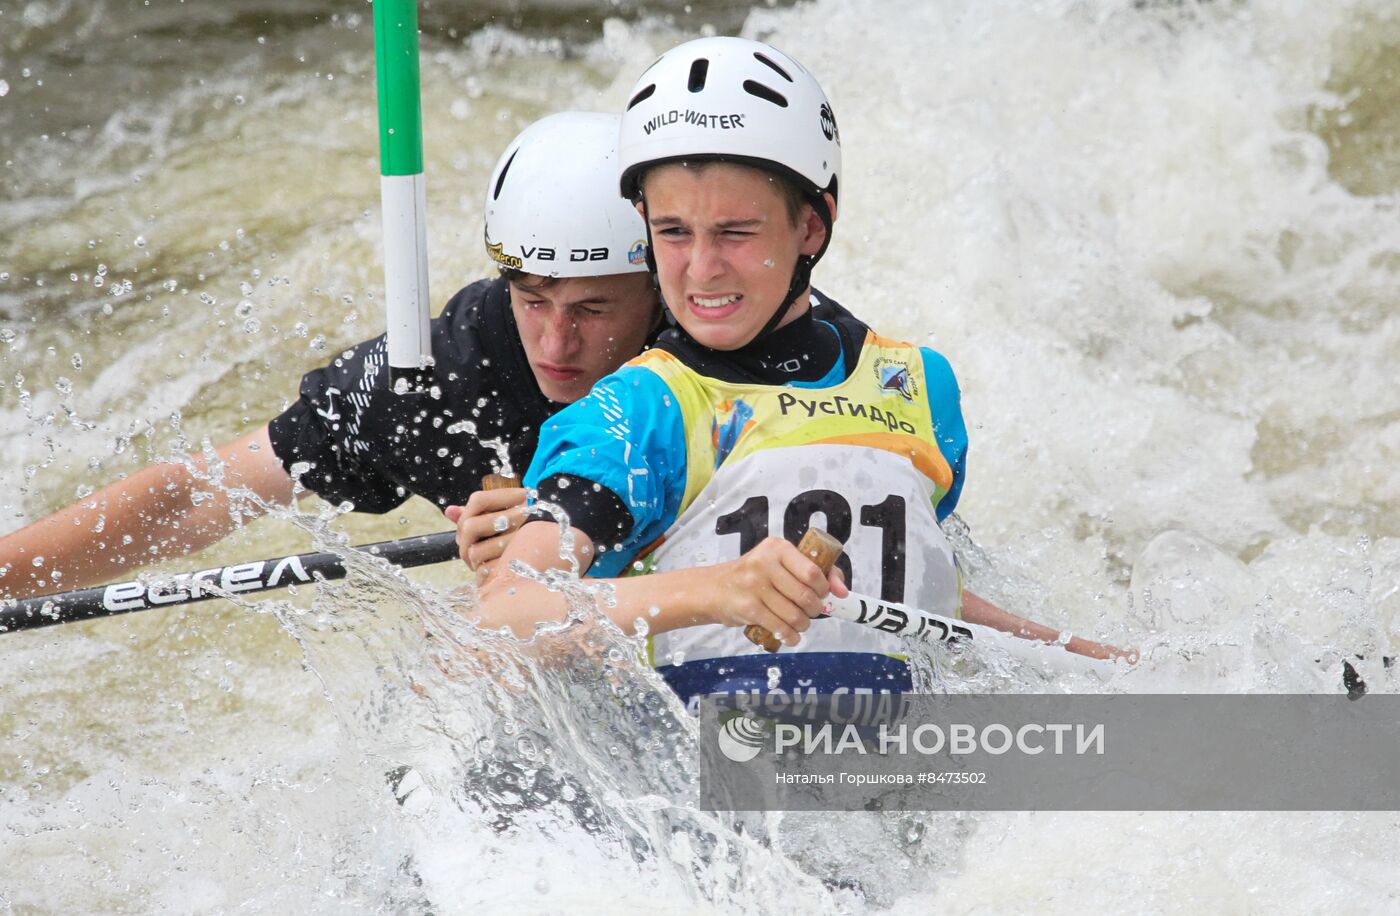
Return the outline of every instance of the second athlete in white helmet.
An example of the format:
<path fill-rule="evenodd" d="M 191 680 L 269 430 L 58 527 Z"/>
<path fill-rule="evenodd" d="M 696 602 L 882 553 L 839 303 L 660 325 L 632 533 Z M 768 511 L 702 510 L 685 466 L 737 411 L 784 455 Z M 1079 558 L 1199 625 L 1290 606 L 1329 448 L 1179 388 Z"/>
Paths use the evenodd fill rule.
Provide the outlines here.
<path fill-rule="evenodd" d="M 0 539 L 0 597 L 21 597 L 96 584 L 150 562 L 211 545 L 268 504 L 293 500 L 295 475 L 304 490 L 364 512 L 385 513 L 417 494 L 444 508 L 478 497 L 467 513 L 451 508 L 448 516 L 467 525 L 478 514 L 523 499 L 523 490 L 499 491 L 490 499 L 479 489 L 482 476 L 501 469 L 502 454 L 483 441 L 499 441 L 517 472 L 530 463 L 540 429 L 550 416 L 641 349 L 657 325 L 658 307 L 644 258 L 645 225 L 630 204 L 616 195 L 618 115 L 571 112 L 549 116 L 526 129 L 504 152 L 485 192 L 487 252 L 502 268 L 502 276 L 473 283 L 455 294 L 432 324 L 433 374 L 429 393 L 398 395 L 387 390 L 383 336 L 353 346 L 302 379 L 298 396 L 278 417 L 217 449 L 221 486 L 211 485 L 202 456 L 193 460 L 203 479 L 181 461 L 149 466 Z"/>

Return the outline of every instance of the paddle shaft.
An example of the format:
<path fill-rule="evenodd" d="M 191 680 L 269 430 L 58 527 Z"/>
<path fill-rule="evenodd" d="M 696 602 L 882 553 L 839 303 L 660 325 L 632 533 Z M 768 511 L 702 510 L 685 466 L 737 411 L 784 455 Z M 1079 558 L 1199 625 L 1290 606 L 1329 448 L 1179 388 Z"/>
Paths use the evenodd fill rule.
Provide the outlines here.
<path fill-rule="evenodd" d="M 181 574 L 162 584 L 150 585 L 138 580 L 21 600 L 0 609 L 0 633 L 38 628 L 156 608 L 190 604 L 213 599 L 344 578 L 348 573 L 342 554 L 316 551 Z M 992 645 L 1014 657 L 1040 663 L 1054 659 L 1056 667 L 1110 674 L 1113 663 L 1062 651 L 1047 651 L 1046 644 L 1018 638 L 988 627 L 947 618 L 904 605 L 852 593 L 845 598 L 827 597 L 828 615 L 899 636 L 934 642 L 968 642 L 979 646 Z M 407 569 L 449 561 L 459 556 L 455 530 L 378 543 L 353 548 Z M 798 548 L 827 573 L 842 551 L 842 544 L 824 531 L 813 528 L 805 534 Z M 749 625 L 744 632 L 754 642 L 776 652 L 782 644 L 760 625 Z M 513 478 L 490 474 L 482 482 L 484 490 L 519 486 Z"/>
<path fill-rule="evenodd" d="M 342 554 L 327 552 L 313 552 L 231 565 L 178 575 L 165 584 L 150 585 L 138 580 L 56 594 L 22 599 L 7 606 L 0 604 L 0 633 L 32 629 L 162 607 L 189 604 L 239 594 L 249 594 L 272 589 L 344 578 L 348 574 Z M 449 561 L 459 556 L 455 530 L 358 546 L 356 550 L 378 556 L 406 569 Z M 492 474 L 483 478 L 482 487 L 487 490 L 518 486 L 513 478 Z"/>
<path fill-rule="evenodd" d="M 1114 662 L 1070 652 L 1061 645 L 1023 638 L 987 626 L 954 619 L 893 602 L 889 602 L 852 592 L 843 598 L 828 596 L 826 606 L 828 615 L 902 637 L 937 643 L 970 644 L 978 649 L 991 647 L 1023 662 L 1062 671 L 1090 673 L 1106 678 L 1114 671 Z"/>
<path fill-rule="evenodd" d="M 151 584 L 136 580 L 59 594 L 22 599 L 0 610 L 0 633 L 38 628 L 162 607 L 168 607 L 310 583 L 340 579 L 348 575 L 343 555 L 330 552 L 314 552 L 236 564 L 177 575 L 170 582 Z M 445 562 L 458 556 L 455 530 L 415 537 L 375 543 L 354 548 L 407 568 Z"/>
<path fill-rule="evenodd" d="M 1050 663 L 1054 669 L 1089 672 L 1106 677 L 1115 669 L 1112 662 L 1071 653 L 1062 647 L 1022 638 L 985 626 L 953 619 L 894 602 L 887 602 L 852 592 L 842 599 L 830 594 L 826 600 L 827 615 L 902 637 L 942 643 L 970 643 L 979 647 L 992 646 L 1012 657 L 1035 664 Z M 827 573 L 842 553 L 842 544 L 821 529 L 808 529 L 798 548 L 815 561 L 823 573 Z M 745 634 L 751 642 L 771 652 L 777 652 L 783 645 L 771 632 L 756 623 L 745 627 Z"/>

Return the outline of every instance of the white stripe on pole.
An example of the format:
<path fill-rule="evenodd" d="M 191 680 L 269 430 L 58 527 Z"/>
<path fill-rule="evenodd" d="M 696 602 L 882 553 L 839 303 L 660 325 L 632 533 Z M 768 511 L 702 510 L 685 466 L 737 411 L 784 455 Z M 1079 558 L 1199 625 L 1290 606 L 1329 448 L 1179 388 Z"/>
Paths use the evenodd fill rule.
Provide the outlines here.
<path fill-rule="evenodd" d="M 388 360 L 392 377 L 409 375 L 422 368 L 425 359 L 430 360 L 430 313 L 426 248 L 426 200 L 424 174 L 381 176 L 386 289 Z"/>

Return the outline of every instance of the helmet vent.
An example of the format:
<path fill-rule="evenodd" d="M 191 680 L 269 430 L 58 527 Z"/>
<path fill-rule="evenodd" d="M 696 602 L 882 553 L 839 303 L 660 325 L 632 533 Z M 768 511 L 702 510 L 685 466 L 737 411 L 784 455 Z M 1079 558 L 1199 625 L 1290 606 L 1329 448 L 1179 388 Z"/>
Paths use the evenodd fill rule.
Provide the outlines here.
<path fill-rule="evenodd" d="M 788 102 L 786 98 L 774 90 L 760 83 L 750 80 L 744 80 L 743 89 L 751 95 L 765 100 L 782 108 L 788 107 Z"/>
<path fill-rule="evenodd" d="M 793 82 L 793 78 L 781 67 L 762 53 L 754 52 L 755 59 L 772 69 L 790 83 Z"/>
<path fill-rule="evenodd" d="M 702 91 L 706 83 L 708 68 L 708 60 L 704 58 L 698 58 L 692 64 L 690 70 L 688 84 L 689 91 L 693 93 Z"/>
<path fill-rule="evenodd" d="M 656 84 L 652 83 L 647 86 L 636 94 L 630 101 L 627 106 L 627 111 L 631 109 L 654 94 L 656 90 Z"/>
<path fill-rule="evenodd" d="M 503 167 L 494 187 L 492 195 L 493 200 L 499 199 L 500 194 L 506 177 L 515 158 L 519 151 L 518 147 L 511 155 Z"/>

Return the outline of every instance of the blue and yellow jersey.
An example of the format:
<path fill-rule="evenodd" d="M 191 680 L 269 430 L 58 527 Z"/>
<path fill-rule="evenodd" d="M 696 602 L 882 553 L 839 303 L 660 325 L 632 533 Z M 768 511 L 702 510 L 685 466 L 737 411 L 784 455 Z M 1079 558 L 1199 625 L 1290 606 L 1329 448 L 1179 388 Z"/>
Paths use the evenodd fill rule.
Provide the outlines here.
<path fill-rule="evenodd" d="M 841 568 L 853 590 L 956 616 L 962 592 L 953 552 L 937 523 L 954 509 L 961 488 L 967 443 L 956 381 L 947 361 L 931 350 L 883 338 L 851 319 L 844 327 L 817 321 L 813 330 L 860 340 L 815 383 L 775 386 L 722 377 L 692 353 L 659 347 L 638 357 L 546 424 L 526 486 L 563 474 L 609 488 L 621 499 L 633 519 L 632 531 L 619 545 L 601 543 L 590 576 L 713 565 L 737 558 L 770 534 L 797 540 L 809 525 L 822 526 L 846 545 Z M 897 641 L 879 632 L 839 619 L 817 619 L 798 645 L 770 655 L 745 640 L 739 627 L 696 626 L 650 637 L 651 661 L 681 696 L 691 701 L 707 693 L 746 691 L 907 691 L 911 680 Z"/>
<path fill-rule="evenodd" d="M 555 415 L 542 426 L 539 446 L 524 480 L 527 488 L 561 472 L 591 480 L 616 492 L 633 516 L 632 534 L 620 545 L 606 545 L 588 575 L 611 578 L 624 573 L 642 550 L 664 534 L 716 468 L 714 460 L 692 463 L 691 454 L 712 454 L 719 460 L 727 458 L 746 427 L 756 425 L 751 406 L 738 395 L 711 415 L 692 387 L 681 386 L 683 361 L 664 350 L 654 348 L 596 384 L 589 395 Z M 962 487 L 968 441 L 960 404 L 960 393 L 952 368 L 944 357 L 930 348 L 918 348 L 920 373 L 925 381 L 918 398 L 927 406 L 927 417 L 920 419 L 938 453 L 924 456 L 930 462 L 950 471 L 935 509 L 940 522 L 955 509 Z M 844 357 L 819 382 L 790 384 L 784 388 L 817 392 L 840 386 L 849 377 Z M 885 366 L 888 397 L 899 397 L 899 385 L 908 385 L 908 366 Z M 878 437 L 891 431 L 872 421 L 868 429 L 853 434 Z M 844 399 L 826 409 L 856 412 L 864 407 Z M 817 322 L 827 333 L 838 333 L 833 323 Z M 806 410 L 808 395 L 800 405 L 790 405 L 789 410 Z"/>

